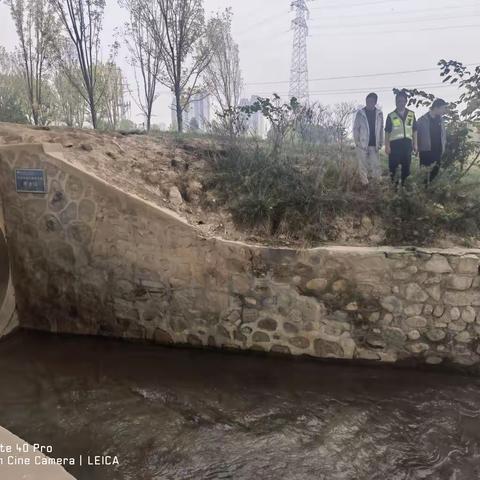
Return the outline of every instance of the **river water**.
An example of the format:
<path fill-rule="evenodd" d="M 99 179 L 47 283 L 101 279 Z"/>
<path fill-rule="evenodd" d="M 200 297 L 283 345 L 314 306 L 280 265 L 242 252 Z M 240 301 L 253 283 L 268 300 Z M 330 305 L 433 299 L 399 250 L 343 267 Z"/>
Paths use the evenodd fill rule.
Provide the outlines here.
<path fill-rule="evenodd" d="M 108 455 L 118 457 L 119 465 L 66 467 L 79 480 L 227 479 L 244 480 L 282 479 L 303 480 L 480 480 L 480 378 L 430 371 L 350 366 L 313 361 L 189 350 L 170 349 L 95 338 L 65 337 L 37 333 L 21 332 L 0 341 L 0 424 L 31 443 L 52 445 L 54 457 Z"/>

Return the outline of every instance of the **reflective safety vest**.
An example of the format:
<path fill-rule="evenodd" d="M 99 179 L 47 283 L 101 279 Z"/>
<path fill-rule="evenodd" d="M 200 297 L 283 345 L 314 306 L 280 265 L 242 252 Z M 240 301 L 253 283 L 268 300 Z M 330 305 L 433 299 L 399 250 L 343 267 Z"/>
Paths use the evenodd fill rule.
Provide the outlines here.
<path fill-rule="evenodd" d="M 413 127 L 415 120 L 415 114 L 413 111 L 407 110 L 407 115 L 405 121 L 400 117 L 396 111 L 389 114 L 392 124 L 392 131 L 390 134 L 390 141 L 407 138 L 408 139 L 413 140 Z"/>

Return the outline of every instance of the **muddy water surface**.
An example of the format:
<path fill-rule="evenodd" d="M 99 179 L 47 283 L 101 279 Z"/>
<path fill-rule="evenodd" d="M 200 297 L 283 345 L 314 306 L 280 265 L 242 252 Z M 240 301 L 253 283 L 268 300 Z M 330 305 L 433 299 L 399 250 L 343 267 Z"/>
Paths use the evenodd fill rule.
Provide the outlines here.
<path fill-rule="evenodd" d="M 368 480 L 480 480 L 480 379 L 454 374 L 380 368 L 350 367 L 307 361 L 160 348 L 99 339 L 57 336 L 22 332 L 0 342 L 0 424 L 31 443 L 52 445 L 55 457 L 82 455 L 117 455 L 119 466 L 78 466 L 66 468 L 79 480 L 223 479 Z"/>

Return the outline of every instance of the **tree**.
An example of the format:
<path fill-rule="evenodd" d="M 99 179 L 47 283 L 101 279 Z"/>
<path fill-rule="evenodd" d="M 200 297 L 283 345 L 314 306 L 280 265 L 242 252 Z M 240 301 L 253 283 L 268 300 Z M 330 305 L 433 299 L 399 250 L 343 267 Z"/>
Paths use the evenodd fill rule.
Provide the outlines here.
<path fill-rule="evenodd" d="M 480 121 L 480 66 L 476 66 L 473 72 L 460 62 L 451 60 L 450 61 L 440 60 L 438 64 L 441 69 L 441 75 L 444 83 L 458 84 L 461 93 L 458 101 L 453 104 L 459 111 L 459 117 L 470 122 L 476 122 Z"/>
<path fill-rule="evenodd" d="M 155 36 L 151 27 L 152 23 L 156 24 L 159 35 L 161 33 L 162 25 L 162 21 L 158 13 L 158 9 L 152 7 L 151 13 L 152 17 L 150 22 L 146 20 L 145 16 L 142 11 L 143 0 L 122 0 L 121 5 L 125 7 L 129 12 L 130 16 L 130 22 L 125 25 L 125 35 L 126 43 L 130 53 L 130 62 L 134 68 L 137 94 L 137 104 L 144 114 L 146 122 L 146 131 L 150 132 L 153 105 L 158 96 L 157 89 L 157 83 L 161 72 L 162 64 L 162 57 L 160 51 L 160 44 L 155 41 Z"/>
<path fill-rule="evenodd" d="M 66 32 L 66 37 L 64 42 L 57 41 L 56 57 L 59 65 L 65 74 L 82 96 L 88 105 L 92 127 L 97 129 L 99 103 L 101 99 L 101 93 L 98 88 L 100 56 L 100 37 L 106 0 L 48 0 L 59 18 Z M 81 74 L 79 79 L 77 74 L 79 70 Z"/>
<path fill-rule="evenodd" d="M 248 117 L 259 112 L 268 120 L 271 126 L 269 137 L 271 139 L 273 148 L 273 155 L 277 156 L 286 139 L 294 133 L 296 123 L 297 115 L 301 107 L 296 98 L 292 97 L 287 103 L 281 103 L 281 99 L 277 94 L 273 94 L 273 99 L 267 98 L 257 97 L 257 100 L 251 105 L 243 106 L 237 108 Z"/>
<path fill-rule="evenodd" d="M 3 47 L 0 47 L 0 122 L 24 123 L 28 123 L 28 104 L 25 93 L 22 87 L 22 83 L 21 78 L 14 68 L 11 55 L 7 53 Z"/>
<path fill-rule="evenodd" d="M 107 64 L 99 66 L 99 80 L 98 78 L 99 89 L 102 93 L 100 102 L 98 107 L 99 123 L 101 119 L 102 126 L 107 129 L 116 130 L 121 120 L 125 118 L 128 106 L 125 100 L 124 78 L 121 69 L 115 63 L 111 62 Z"/>
<path fill-rule="evenodd" d="M 207 44 L 212 53 L 212 57 L 204 72 L 204 78 L 207 89 L 215 98 L 220 108 L 220 111 L 228 111 L 233 109 L 238 106 L 240 98 L 243 82 L 240 67 L 239 50 L 238 46 L 234 41 L 231 34 L 231 27 L 232 13 L 230 9 L 229 9 L 213 18 L 209 23 L 207 31 Z M 233 116 L 222 117 L 224 120 L 224 128 L 233 136 L 235 127 Z"/>
<path fill-rule="evenodd" d="M 296 132 L 299 142 L 306 144 L 332 144 L 336 142 L 333 115 L 332 110 L 330 106 L 324 106 L 318 102 L 310 105 L 301 105 L 297 115 L 296 128 Z"/>
<path fill-rule="evenodd" d="M 56 104 L 57 108 L 55 114 L 55 118 L 69 127 L 82 128 L 85 121 L 86 111 L 86 104 L 84 99 L 78 90 L 72 83 L 68 77 L 59 69 L 55 74 L 53 81 L 54 88 L 56 96 Z M 80 81 L 80 71 L 77 71 L 78 81 Z"/>
<path fill-rule="evenodd" d="M 48 108 L 44 101 L 48 58 L 53 44 L 53 38 L 55 27 L 53 12 L 50 5 L 44 0 L 7 0 L 16 29 L 20 45 L 17 53 L 19 69 L 25 84 L 32 120 L 35 125 L 47 124 Z"/>
<path fill-rule="evenodd" d="M 480 143 L 472 140 L 472 131 L 477 128 L 480 120 L 480 66 L 475 67 L 473 71 L 460 62 L 452 60 L 448 61 L 441 59 L 438 64 L 443 82 L 459 86 L 459 99 L 449 104 L 446 117 L 447 129 L 447 147 L 442 160 L 442 167 L 458 167 L 460 174 L 456 180 L 462 179 L 473 167 L 480 165 Z M 415 88 L 413 89 L 403 89 L 409 99 L 409 105 L 428 107 L 428 109 L 436 98 L 433 94 Z M 401 91 L 394 88 L 394 93 Z"/>
<path fill-rule="evenodd" d="M 158 46 L 161 58 L 165 71 L 160 72 L 159 81 L 173 92 L 175 99 L 175 108 L 177 120 L 177 128 L 179 132 L 183 132 L 183 112 L 190 102 L 191 96 L 196 92 L 200 77 L 210 61 L 211 53 L 204 39 L 206 34 L 206 29 L 203 5 L 203 0 L 142 0 L 142 11 L 148 27 L 151 31 Z"/>
<path fill-rule="evenodd" d="M 349 125 L 350 126 L 352 122 L 352 117 L 356 109 L 356 105 L 351 102 L 342 102 L 335 105 L 332 111 L 332 129 L 334 137 L 334 142 L 339 144 L 341 148 L 348 136 Z"/>

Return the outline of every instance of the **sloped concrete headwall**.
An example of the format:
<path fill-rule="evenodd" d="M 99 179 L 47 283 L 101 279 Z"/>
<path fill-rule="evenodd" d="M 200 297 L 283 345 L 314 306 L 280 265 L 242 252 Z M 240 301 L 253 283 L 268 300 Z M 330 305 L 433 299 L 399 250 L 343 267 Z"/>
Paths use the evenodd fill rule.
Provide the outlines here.
<path fill-rule="evenodd" d="M 382 248 L 321 248 L 298 251 L 292 249 L 259 247 L 202 236 L 198 231 L 171 212 L 127 194 L 66 162 L 59 147 L 52 145 L 19 145 L 0 148 L 0 184 L 4 202 L 20 321 L 24 327 L 54 331 L 151 340 L 163 344 L 173 343 L 351 359 L 356 358 L 392 362 L 404 360 L 433 363 L 451 362 L 466 365 L 480 364 L 479 346 L 480 332 L 480 250 L 425 250 Z M 48 174 L 49 195 L 16 194 L 14 186 L 14 168 L 44 168 Z"/>
<path fill-rule="evenodd" d="M 9 258 L 4 219 L 3 216 L 3 206 L 0 196 L 0 338 L 14 330 L 18 325 L 18 321 L 15 310 L 15 299 L 11 277 L 10 263 Z"/>

